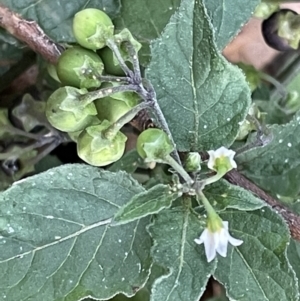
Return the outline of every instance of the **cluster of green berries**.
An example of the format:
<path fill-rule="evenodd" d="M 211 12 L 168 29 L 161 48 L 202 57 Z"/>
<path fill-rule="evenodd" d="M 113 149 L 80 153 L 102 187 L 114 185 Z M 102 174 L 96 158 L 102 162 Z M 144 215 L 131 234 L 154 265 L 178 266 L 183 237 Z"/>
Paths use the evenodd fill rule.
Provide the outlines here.
<path fill-rule="evenodd" d="M 114 55 L 113 51 L 107 46 L 109 40 L 114 41 L 116 36 L 113 23 L 107 14 L 97 9 L 90 8 L 81 11 L 76 14 L 73 21 L 73 32 L 78 45 L 66 49 L 59 58 L 57 65 L 50 68 L 49 73 L 61 83 L 61 87 L 56 90 L 47 100 L 46 115 L 52 126 L 61 131 L 66 132 L 77 144 L 77 150 L 79 157 L 89 164 L 97 166 L 104 166 L 120 159 L 124 152 L 127 138 L 121 131 L 111 131 L 115 122 L 140 102 L 140 97 L 134 92 L 121 92 L 97 99 L 87 97 L 89 92 L 105 88 L 120 86 L 119 82 L 102 82 L 103 75 L 121 76 L 125 75 Z M 124 58 L 128 67 L 133 65 Z M 118 45 L 122 53 L 122 45 Z"/>

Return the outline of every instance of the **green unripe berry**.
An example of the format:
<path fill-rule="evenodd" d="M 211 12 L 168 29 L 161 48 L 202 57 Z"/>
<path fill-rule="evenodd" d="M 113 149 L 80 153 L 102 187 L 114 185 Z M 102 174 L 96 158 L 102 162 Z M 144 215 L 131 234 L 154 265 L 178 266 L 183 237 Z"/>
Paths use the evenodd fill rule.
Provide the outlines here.
<path fill-rule="evenodd" d="M 98 117 L 101 121 L 105 119 L 110 121 L 111 122 L 116 122 L 117 120 L 131 109 L 131 107 L 127 105 L 124 101 L 117 100 L 111 97 L 107 97 L 99 99 L 98 99 L 94 102 L 98 112 Z"/>
<path fill-rule="evenodd" d="M 173 151 L 173 147 L 171 142 L 167 134 L 163 130 L 155 128 L 151 128 L 142 132 L 139 136 L 137 140 L 137 144 L 136 145 L 137 151 L 142 158 L 147 159 L 147 161 L 155 161 L 160 162 Z"/>
<path fill-rule="evenodd" d="M 97 52 L 101 58 L 104 64 L 104 69 L 107 74 L 109 74 L 119 76 L 124 76 L 125 74 L 120 65 L 118 61 L 115 57 L 112 51 L 109 47 L 104 47 L 104 48 L 100 50 Z M 126 65 L 130 68 L 132 68 L 132 63 L 128 61 L 125 61 Z"/>
<path fill-rule="evenodd" d="M 124 134 L 119 131 L 112 137 L 106 137 L 106 131 L 111 124 L 109 121 L 105 120 L 100 124 L 96 125 L 87 127 L 79 136 L 77 140 L 77 152 L 79 157 L 86 162 L 92 165 L 97 166 L 105 166 L 110 164 L 120 159 L 125 151 L 125 145 L 127 138 Z"/>
<path fill-rule="evenodd" d="M 66 49 L 59 58 L 57 66 L 57 74 L 59 78 L 63 85 L 73 86 L 80 88 L 95 88 L 100 87 L 101 83 L 100 77 L 104 68 L 103 63 L 100 57 L 94 52 L 83 48 L 79 46 Z"/>
<path fill-rule="evenodd" d="M 97 113 L 96 107 L 93 102 L 89 103 L 80 100 L 80 96 L 87 93 L 87 89 L 79 89 L 72 87 L 65 86 L 58 89 L 51 94 L 47 101 L 46 108 L 46 116 L 51 125 L 59 130 L 66 132 L 74 132 L 82 130 L 92 123 L 96 117 Z"/>
<path fill-rule="evenodd" d="M 79 44 L 85 48 L 94 50 L 103 48 L 106 44 L 107 39 L 112 38 L 114 33 L 114 26 L 111 20 L 107 14 L 100 10 L 92 8 L 88 8 L 78 12 L 75 16 L 73 22 L 73 32 L 76 39 Z"/>
<path fill-rule="evenodd" d="M 94 102 L 98 112 L 98 117 L 101 121 L 105 119 L 111 122 L 115 122 L 126 113 L 140 102 L 140 98 L 137 93 L 131 92 L 119 92 L 103 98 L 98 99 Z M 118 86 L 118 83 L 117 85 L 109 83 L 106 83 L 101 86 L 101 88 L 109 87 Z"/>

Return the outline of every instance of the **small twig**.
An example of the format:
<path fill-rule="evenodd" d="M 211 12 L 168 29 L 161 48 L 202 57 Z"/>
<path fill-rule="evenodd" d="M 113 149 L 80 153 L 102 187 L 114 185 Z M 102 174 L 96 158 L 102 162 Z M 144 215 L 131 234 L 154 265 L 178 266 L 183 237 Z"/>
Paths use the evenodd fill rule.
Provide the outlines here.
<path fill-rule="evenodd" d="M 138 54 L 133 46 L 130 42 L 125 42 L 126 48 L 130 56 L 132 61 L 135 78 L 135 80 L 137 84 L 141 84 L 142 80 L 141 72 L 138 58 Z"/>
<path fill-rule="evenodd" d="M 282 216 L 288 224 L 292 237 L 300 242 L 300 216 L 294 213 L 283 205 L 277 200 L 268 194 L 245 177 L 235 170 L 229 172 L 223 177 L 231 183 L 235 185 L 239 186 L 249 191 L 250 191 L 258 197 L 263 200 L 268 204 Z"/>
<path fill-rule="evenodd" d="M 246 118 L 249 122 L 251 122 L 255 125 L 256 129 L 256 137 L 255 141 L 251 142 L 252 143 L 247 144 L 236 150 L 236 155 L 238 155 L 251 149 L 257 147 L 261 147 L 266 145 L 272 141 L 273 137 L 272 133 L 268 133 L 268 134 L 265 133 L 266 129 L 266 128 L 263 127 L 256 118 L 248 114 Z"/>
<path fill-rule="evenodd" d="M 34 166 L 36 164 L 42 159 L 50 153 L 51 153 L 51 151 L 55 149 L 61 142 L 59 139 L 55 139 L 55 137 L 52 142 L 46 145 L 47 146 L 43 148 L 36 157 L 33 158 L 28 161 L 27 164 L 30 165 Z"/>
<path fill-rule="evenodd" d="M 47 36 L 36 22 L 23 19 L 20 15 L 10 10 L 6 7 L 0 4 L 0 26 L 7 30 L 11 34 L 16 38 L 25 43 L 34 51 L 42 55 L 44 59 L 52 63 L 56 63 L 58 58 L 62 52 L 63 48 Z"/>
<path fill-rule="evenodd" d="M 106 82 L 119 82 L 119 83 L 123 82 L 127 83 L 130 82 L 128 78 L 126 77 L 122 77 L 106 75 L 103 75 L 98 77 L 101 81 Z"/>
<path fill-rule="evenodd" d="M 129 92 L 127 91 L 133 92 L 137 92 L 138 87 L 137 89 L 136 85 L 119 85 L 121 86 L 110 87 L 97 90 L 93 91 L 87 93 L 82 95 L 79 97 L 80 101 L 89 101 L 91 102 L 97 99 L 106 97 L 112 95 L 116 93 L 123 92 Z"/>
<path fill-rule="evenodd" d="M 107 39 L 107 46 L 112 50 L 118 61 L 120 65 L 120 66 L 125 73 L 127 77 L 132 78 L 133 76 L 133 72 L 129 69 L 124 60 L 119 50 L 117 45 L 116 44 L 113 39 L 109 39 L 108 41 Z"/>

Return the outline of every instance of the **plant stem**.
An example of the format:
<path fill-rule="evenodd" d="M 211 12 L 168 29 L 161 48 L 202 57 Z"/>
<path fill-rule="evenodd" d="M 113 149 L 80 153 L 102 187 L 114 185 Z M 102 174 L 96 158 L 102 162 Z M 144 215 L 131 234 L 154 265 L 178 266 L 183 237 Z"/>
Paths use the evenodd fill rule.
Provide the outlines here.
<path fill-rule="evenodd" d="M 211 184 L 218 181 L 219 180 L 227 173 L 225 172 L 216 172 L 218 173 L 213 176 L 204 180 L 203 179 L 203 184 L 202 189 L 207 185 Z"/>
<path fill-rule="evenodd" d="M 207 199 L 202 191 L 199 191 L 197 195 L 200 197 L 203 204 L 207 212 L 208 216 L 218 216 L 218 215 L 215 211 L 215 210 Z"/>
<path fill-rule="evenodd" d="M 156 98 L 156 94 L 154 89 L 150 82 L 146 80 L 143 82 L 148 86 L 145 88 L 142 80 L 141 73 L 137 53 L 133 47 L 130 42 L 126 42 L 126 46 L 130 55 L 131 56 L 134 70 L 134 73 L 128 68 L 123 59 L 117 46 L 114 41 L 111 39 L 107 41 L 107 46 L 115 53 L 116 57 L 127 77 L 131 78 L 133 82 L 134 91 L 138 93 L 145 102 L 151 103 L 151 108 L 159 124 L 159 127 L 166 132 L 172 144 L 173 144 L 174 150 L 171 155 L 172 155 L 180 166 L 182 166 L 180 158 L 178 153 L 176 149 L 176 145 L 173 138 L 168 125 L 158 103 Z"/>
<path fill-rule="evenodd" d="M 90 103 L 97 99 L 106 97 L 113 94 L 117 93 L 122 92 L 132 91 L 137 92 L 138 88 L 134 85 L 130 84 L 131 85 L 123 85 L 112 87 L 105 88 L 94 91 L 89 92 L 83 95 L 79 96 L 80 101 Z"/>
<path fill-rule="evenodd" d="M 9 133 L 20 136 L 35 140 L 39 140 L 41 137 L 41 135 L 39 134 L 35 134 L 29 133 L 14 127 L 9 125 L 8 124 L 5 128 Z"/>
<path fill-rule="evenodd" d="M 149 107 L 149 104 L 145 102 L 142 102 L 134 107 L 129 111 L 122 116 L 106 130 L 104 135 L 108 138 L 109 137 L 114 137 L 117 132 L 126 124 L 130 122 L 136 115 L 139 111 L 143 110 Z"/>
<path fill-rule="evenodd" d="M 118 61 L 122 69 L 125 73 L 127 77 L 132 78 L 133 78 L 133 72 L 129 69 L 124 60 L 120 52 L 118 47 L 113 39 L 108 39 L 107 42 L 107 46 L 112 50 Z"/>
<path fill-rule="evenodd" d="M 131 58 L 133 66 L 133 70 L 135 77 L 136 84 L 137 82 L 139 85 L 142 81 L 142 79 L 140 67 L 138 58 L 138 54 L 134 47 L 133 46 L 130 42 L 125 42 L 126 48 Z"/>
<path fill-rule="evenodd" d="M 187 184 L 191 185 L 195 182 L 193 180 L 185 170 L 182 166 L 182 165 L 177 162 L 174 158 L 169 155 L 163 159 L 163 162 L 167 163 L 169 165 L 184 179 Z"/>
<path fill-rule="evenodd" d="M 124 76 L 125 77 L 118 76 L 102 75 L 98 77 L 98 79 L 104 82 L 123 82 L 128 83 L 130 82 L 130 78 L 129 80 L 128 78 Z"/>
<path fill-rule="evenodd" d="M 174 148 L 173 152 L 171 154 L 180 166 L 182 166 L 182 164 L 179 155 L 177 151 L 175 142 L 172 135 L 168 125 L 162 112 L 160 107 L 157 102 L 156 98 L 154 98 L 154 103 L 151 107 L 153 110 L 154 115 L 158 122 L 160 127 L 166 132 Z"/>
<path fill-rule="evenodd" d="M 28 161 L 27 164 L 31 165 L 35 165 L 36 164 L 42 159 L 46 156 L 60 144 L 60 143 L 59 139 L 54 139 L 53 141 L 34 158 Z"/>
<path fill-rule="evenodd" d="M 281 97 L 286 98 L 287 94 L 287 92 L 284 86 L 278 81 L 273 77 L 268 74 L 261 72 L 259 74 L 262 80 L 264 80 L 270 83 L 276 88 L 278 92 L 281 96 Z"/>
<path fill-rule="evenodd" d="M 0 160 L 5 160 L 13 158 L 19 158 L 20 156 L 21 155 L 27 152 L 29 152 L 35 149 L 43 146 L 47 144 L 52 142 L 54 138 L 52 137 L 41 137 L 40 140 L 33 142 L 35 143 L 30 144 L 18 151 L 12 152 L 14 151 L 8 150 L 8 152 L 0 153 Z"/>

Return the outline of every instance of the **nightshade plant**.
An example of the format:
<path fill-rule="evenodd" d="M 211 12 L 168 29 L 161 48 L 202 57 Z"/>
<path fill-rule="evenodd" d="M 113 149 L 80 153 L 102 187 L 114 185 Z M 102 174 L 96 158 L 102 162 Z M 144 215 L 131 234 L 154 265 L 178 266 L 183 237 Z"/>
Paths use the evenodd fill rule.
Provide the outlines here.
<path fill-rule="evenodd" d="M 283 99 L 267 86 L 253 88 L 253 95 L 242 69 L 226 61 L 220 52 L 249 18 L 258 4 L 259 0 L 227 0 L 222 2 L 203 0 L 152 1 L 131 0 L 88 1 L 82 0 L 66 3 L 62 1 L 18 1 L 0 0 L 0 24 L 41 55 L 38 61 L 40 70 L 48 71 L 38 85 L 41 101 L 26 93 L 11 110 L 3 108 L 0 113 L 2 191 L 0 195 L 0 301 L 75 301 L 80 300 L 199 301 L 211 279 L 224 285 L 224 295 L 210 300 L 274 301 L 295 301 L 299 299 L 300 218 L 299 214 L 300 172 L 299 166 L 300 130 L 299 99 L 294 91 Z M 58 145 L 76 142 L 78 156 L 83 160 L 80 164 L 63 164 L 51 153 Z M 135 150 L 125 151 L 129 124 L 139 130 Z M 8 49 L 18 51 L 20 43 L 2 31 L 0 39 L 8 43 Z M 26 31 L 31 29 L 41 39 L 26 39 Z M 6 7 L 20 13 L 22 17 L 9 11 Z M 21 20 L 14 31 L 14 20 Z M 24 20 L 32 17 L 37 22 Z M 45 61 L 52 63 L 45 68 Z"/>

